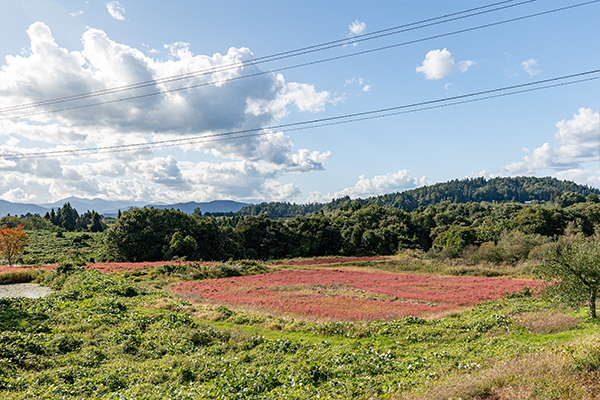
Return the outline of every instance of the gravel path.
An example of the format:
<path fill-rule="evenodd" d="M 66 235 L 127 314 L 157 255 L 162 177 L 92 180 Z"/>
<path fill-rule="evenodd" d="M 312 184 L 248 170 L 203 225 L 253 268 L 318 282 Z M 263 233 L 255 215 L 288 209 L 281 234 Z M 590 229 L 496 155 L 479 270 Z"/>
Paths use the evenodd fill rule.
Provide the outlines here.
<path fill-rule="evenodd" d="M 0 285 L 0 298 L 13 297 L 19 297 L 36 298 L 43 297 L 51 293 L 53 291 L 49 288 L 45 287 L 32 283 L 20 283 L 18 284 Z"/>

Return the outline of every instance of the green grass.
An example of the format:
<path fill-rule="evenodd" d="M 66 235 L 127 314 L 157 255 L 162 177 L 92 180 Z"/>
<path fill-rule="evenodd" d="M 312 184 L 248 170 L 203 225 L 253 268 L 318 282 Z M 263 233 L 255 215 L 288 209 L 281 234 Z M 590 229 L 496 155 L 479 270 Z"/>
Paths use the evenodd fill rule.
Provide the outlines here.
<path fill-rule="evenodd" d="M 103 247 L 104 233 L 76 232 L 65 232 L 59 233 L 45 230 L 27 231 L 29 241 L 21 258 L 20 263 L 27 265 L 50 264 L 55 264 L 67 261 L 71 262 L 75 260 L 80 260 L 84 262 L 101 261 L 105 257 Z"/>

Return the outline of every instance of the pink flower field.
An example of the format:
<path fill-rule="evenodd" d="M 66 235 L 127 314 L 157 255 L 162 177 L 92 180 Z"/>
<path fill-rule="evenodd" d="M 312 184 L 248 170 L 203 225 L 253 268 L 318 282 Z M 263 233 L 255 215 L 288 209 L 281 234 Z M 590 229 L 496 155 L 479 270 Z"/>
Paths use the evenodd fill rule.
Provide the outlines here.
<path fill-rule="evenodd" d="M 502 278 L 453 277 L 336 270 L 285 270 L 259 275 L 186 282 L 174 286 L 173 291 L 191 299 L 229 305 L 247 305 L 281 313 L 338 320 L 359 320 L 390 319 L 411 315 L 429 315 L 472 307 L 481 302 L 502 297 L 505 292 L 518 292 L 525 286 L 534 288 L 540 285 L 540 281 Z"/>
<path fill-rule="evenodd" d="M 316 259 L 308 260 L 301 260 L 284 262 L 276 265 L 295 266 L 310 266 L 314 265 L 337 264 L 348 263 L 370 261 L 380 261 L 388 259 L 382 256 L 369 256 L 367 257 L 321 257 Z"/>
<path fill-rule="evenodd" d="M 159 261 L 157 262 L 117 262 L 95 263 L 88 263 L 85 268 L 88 270 L 95 269 L 103 273 L 140 270 L 162 265 L 173 264 L 178 264 L 178 261 Z M 53 270 L 59 266 L 56 264 L 48 264 L 44 265 L 14 266 L 13 267 L 5 266 L 0 266 L 0 273 L 37 268 L 42 268 L 46 270 Z M 194 262 L 200 264 L 210 264 L 212 263 Z M 190 262 L 181 262 L 181 264 L 192 263 Z"/>

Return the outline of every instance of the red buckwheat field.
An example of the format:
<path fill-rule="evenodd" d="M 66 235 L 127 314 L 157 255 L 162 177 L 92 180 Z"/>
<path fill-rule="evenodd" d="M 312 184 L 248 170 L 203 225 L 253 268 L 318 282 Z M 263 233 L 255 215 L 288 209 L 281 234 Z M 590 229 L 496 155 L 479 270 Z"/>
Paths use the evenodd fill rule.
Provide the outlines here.
<path fill-rule="evenodd" d="M 500 298 L 507 292 L 516 292 L 527 286 L 534 288 L 540 285 L 539 281 L 501 278 L 459 277 L 447 277 L 427 275 L 413 275 L 357 271 L 316 269 L 312 270 L 284 270 L 266 274 L 179 283 L 172 290 L 185 297 L 198 301 L 205 301 L 222 304 L 253 306 L 266 310 L 289 314 L 339 320 L 362 320 L 389 319 L 411 315 L 427 315 L 470 307 L 484 301 Z"/>

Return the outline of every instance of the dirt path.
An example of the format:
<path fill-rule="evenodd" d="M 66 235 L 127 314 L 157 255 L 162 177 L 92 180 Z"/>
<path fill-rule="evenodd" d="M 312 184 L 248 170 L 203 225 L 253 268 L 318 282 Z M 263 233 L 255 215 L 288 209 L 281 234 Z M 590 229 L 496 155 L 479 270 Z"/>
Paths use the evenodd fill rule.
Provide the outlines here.
<path fill-rule="evenodd" d="M 0 285 L 0 298 L 14 297 L 18 297 L 37 298 L 46 296 L 52 292 L 51 288 L 44 287 L 36 284 L 30 283 L 21 283 L 17 284 Z"/>

